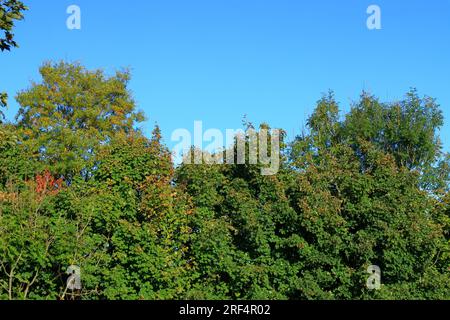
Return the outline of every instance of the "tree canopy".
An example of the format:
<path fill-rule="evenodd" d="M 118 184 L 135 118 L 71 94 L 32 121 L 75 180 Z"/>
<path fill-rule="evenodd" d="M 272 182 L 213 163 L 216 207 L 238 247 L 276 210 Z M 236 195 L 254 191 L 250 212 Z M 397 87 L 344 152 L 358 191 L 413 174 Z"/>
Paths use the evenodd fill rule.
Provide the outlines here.
<path fill-rule="evenodd" d="M 109 76 L 100 70 L 89 70 L 78 63 L 47 63 L 39 69 L 42 79 L 16 95 L 20 107 L 15 122 L 0 124 L 0 299 L 448 299 L 450 295 L 450 234 L 449 155 L 444 153 L 438 135 L 444 119 L 435 99 L 420 96 L 416 90 L 410 90 L 402 101 L 381 102 L 373 95 L 363 92 L 347 114 L 342 114 L 333 93 L 329 92 L 318 101 L 303 134 L 288 142 L 283 132 L 280 136 L 280 168 L 275 175 L 261 175 L 261 164 L 238 164 L 202 162 L 175 166 L 157 125 L 148 138 L 136 126 L 144 117 L 137 109 L 128 86 L 130 73 L 125 71 Z M 375 291 L 367 287 L 367 268 L 374 265 L 381 269 L 381 287 Z M 81 272 L 81 289 L 68 288 L 67 281 L 73 269 Z M 247 135 L 235 140 L 234 150 L 243 142 L 246 150 L 251 150 L 253 137 Z M 263 124 L 255 131 L 256 137 L 270 126 Z M 255 127 L 246 121 L 246 129 Z"/>
<path fill-rule="evenodd" d="M 69 178 L 75 174 L 84 170 L 84 174 L 89 174 L 90 166 L 94 165 L 95 156 L 99 151 L 105 145 L 119 133 L 130 133 L 135 130 L 135 123 L 143 120 L 143 114 L 135 111 L 135 104 L 127 88 L 130 76 L 128 71 L 118 72 L 112 77 L 107 77 L 101 70 L 91 71 L 87 70 L 81 65 L 62 62 L 57 64 L 46 63 L 40 69 L 43 83 L 34 83 L 30 89 L 20 92 L 16 98 L 20 106 L 17 116 L 17 126 L 23 138 L 23 146 L 34 156 L 39 158 L 41 162 L 51 167 L 53 172 Z"/>

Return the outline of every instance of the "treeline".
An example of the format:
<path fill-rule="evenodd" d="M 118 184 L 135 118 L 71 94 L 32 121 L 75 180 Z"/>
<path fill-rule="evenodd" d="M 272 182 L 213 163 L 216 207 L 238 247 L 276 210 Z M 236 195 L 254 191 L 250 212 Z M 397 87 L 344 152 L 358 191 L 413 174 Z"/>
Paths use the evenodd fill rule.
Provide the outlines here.
<path fill-rule="evenodd" d="M 77 63 L 45 63 L 40 70 L 42 79 L 16 95 L 19 108 L 15 122 L 2 122 L 0 126 L 0 299 L 450 299 L 450 198 L 449 189 L 450 157 L 443 152 L 438 133 L 443 124 L 443 116 L 435 100 L 411 90 L 402 101 L 384 103 L 364 92 L 343 118 L 332 93 L 324 95 L 309 118 L 304 133 L 289 143 L 283 135 L 280 172 L 272 176 L 261 176 L 261 165 L 196 164 L 173 166 L 169 149 L 163 144 L 159 128 L 155 127 L 151 137 L 144 136 L 136 126 L 145 118 L 136 108 L 128 87 L 130 76 L 127 71 L 108 76 L 99 70 L 90 71 Z M 67 290 L 68 266 L 78 266 L 81 271 L 82 290 Z M 381 286 L 378 291 L 367 288 L 367 267 L 377 265 L 381 270 Z"/>

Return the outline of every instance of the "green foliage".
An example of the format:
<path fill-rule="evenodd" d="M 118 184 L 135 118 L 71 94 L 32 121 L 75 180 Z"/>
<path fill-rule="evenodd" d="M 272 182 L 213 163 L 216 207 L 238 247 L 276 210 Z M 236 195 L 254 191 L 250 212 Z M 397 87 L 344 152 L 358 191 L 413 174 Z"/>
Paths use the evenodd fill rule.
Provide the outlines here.
<path fill-rule="evenodd" d="M 446 246 L 442 228 L 432 213 L 436 204 L 434 199 L 417 187 L 417 174 L 397 166 L 392 156 L 382 153 L 368 143 L 363 150 L 367 154 L 366 169 L 362 172 L 360 161 L 352 149 L 347 146 L 339 145 L 322 155 L 321 163 L 308 168 L 305 173 L 300 175 L 293 189 L 293 198 L 299 217 L 297 233 L 303 235 L 308 245 L 304 258 L 308 261 L 301 273 L 308 275 L 308 282 L 312 291 L 307 291 L 303 286 L 298 290 L 301 298 L 325 297 L 342 299 L 378 297 L 402 299 L 406 297 L 418 299 L 424 297 L 419 289 L 405 293 L 393 291 L 406 286 L 421 286 L 424 279 L 432 279 L 434 274 L 439 274 L 445 279 L 449 278 L 448 267 L 450 261 L 442 258 L 442 251 Z M 363 271 L 370 265 L 378 265 L 383 272 L 382 289 L 373 293 L 366 289 L 364 285 L 367 275 Z M 449 292 L 446 282 L 435 282 L 432 294 L 428 292 L 428 298 L 442 299 L 447 297 Z"/>
<path fill-rule="evenodd" d="M 130 78 L 129 72 L 120 72 L 110 78 L 101 71 L 90 71 L 78 64 L 48 62 L 40 70 L 43 80 L 17 95 L 20 108 L 15 124 L 0 124 L 0 299 L 450 299 L 450 235 L 449 156 L 443 154 L 437 133 L 443 121 L 438 105 L 432 98 L 419 98 L 414 89 L 400 102 L 384 104 L 365 92 L 344 118 L 331 91 L 319 100 L 303 134 L 287 146 L 284 131 L 280 137 L 280 168 L 276 175 L 261 175 L 263 164 L 248 164 L 250 151 L 262 152 L 254 142 L 269 125 L 263 123 L 257 133 L 235 138 L 234 152 L 244 142 L 247 164 L 182 164 L 175 169 L 157 126 L 149 139 L 134 127 L 144 117 L 137 111 L 127 85 Z M 366 286 L 369 265 L 379 265 L 381 272 L 381 290 L 369 290 Z M 69 266 L 80 266 L 82 290 L 67 289 Z M 253 129 L 253 124 L 244 122 L 245 129 Z M 272 142 L 270 134 L 266 141 L 270 148 Z"/>
<path fill-rule="evenodd" d="M 4 114 L 1 108 L 5 108 L 7 105 L 7 101 L 8 95 L 5 93 L 0 92 L 0 125 L 4 119 Z"/>
<path fill-rule="evenodd" d="M 357 150 L 361 141 L 369 141 L 382 150 L 393 155 L 398 165 L 417 170 L 423 174 L 435 170 L 442 156 L 441 147 L 437 132 L 443 124 L 443 117 L 442 112 L 435 100 L 429 97 L 420 98 L 416 90 L 412 88 L 403 100 L 393 103 L 381 103 L 374 97 L 364 92 L 359 102 L 353 106 L 343 125 L 343 138 Z M 431 175 L 424 175 L 423 185 L 432 187 L 433 183 Z"/>
<path fill-rule="evenodd" d="M 16 129 L 13 125 L 8 125 L 0 124 L 0 187 L 5 187 L 7 182 L 12 179 L 19 181 L 25 181 L 34 178 L 35 173 L 37 172 L 36 163 L 32 162 L 24 151 L 20 143 L 20 139 Z"/>
<path fill-rule="evenodd" d="M 187 217 L 190 212 L 190 206 L 185 196 L 171 185 L 173 172 L 169 152 L 160 144 L 159 129 L 156 128 L 153 139 L 149 140 L 140 135 L 123 136 L 112 142 L 108 148 L 103 151 L 99 158 L 99 165 L 91 182 L 96 192 L 90 196 L 89 203 L 97 203 L 98 213 L 92 222 L 96 234 L 100 235 L 108 241 L 108 259 L 102 269 L 97 271 L 102 291 L 101 297 L 112 299 L 166 299 L 181 298 L 183 293 L 188 287 L 190 267 L 187 257 L 187 244 L 190 232 L 187 222 Z"/>
<path fill-rule="evenodd" d="M 0 0 L 0 50 L 3 51 L 7 50 L 8 51 L 13 47 L 17 47 L 18 45 L 14 39 L 14 34 L 12 33 L 14 26 L 15 21 L 24 19 L 23 12 L 29 9 L 21 1 L 15 0 Z"/>
<path fill-rule="evenodd" d="M 23 140 L 24 146 L 41 162 L 50 166 L 54 172 L 63 175 L 68 179 L 82 171 L 88 175 L 93 164 L 92 161 L 101 148 L 105 144 L 118 133 L 129 133 L 133 131 L 135 123 L 143 120 L 142 114 L 135 111 L 135 104 L 127 88 L 130 76 L 128 72 L 117 72 L 115 76 L 107 78 L 101 70 L 89 71 L 80 65 L 62 62 L 57 64 L 46 63 L 40 69 L 43 83 L 34 83 L 30 89 L 20 92 L 16 98 L 20 106 L 17 116 L 18 121 L 17 125 Z"/>
<path fill-rule="evenodd" d="M 0 51 L 10 51 L 11 47 L 18 47 L 18 45 L 14 39 L 14 34 L 12 33 L 14 26 L 15 21 L 22 20 L 24 17 L 23 12 L 29 9 L 20 1 L 16 0 L 0 0 Z M 1 108 L 5 108 L 7 105 L 7 100 L 8 96 L 6 93 L 0 92 L 0 125 L 4 119 L 4 114 Z"/>
<path fill-rule="evenodd" d="M 2 270 L 0 280 L 0 297 L 10 299 L 55 299 L 62 296 L 64 288 L 64 274 L 67 267 L 77 255 L 77 252 L 90 249 L 81 239 L 79 231 L 79 221 L 67 218 L 68 211 L 62 211 L 57 207 L 58 193 L 62 185 L 56 185 L 54 180 L 47 175 L 40 175 L 34 180 L 29 180 L 24 183 L 20 183 L 10 180 L 0 194 L 1 199 L 0 224 L 0 266 Z"/>

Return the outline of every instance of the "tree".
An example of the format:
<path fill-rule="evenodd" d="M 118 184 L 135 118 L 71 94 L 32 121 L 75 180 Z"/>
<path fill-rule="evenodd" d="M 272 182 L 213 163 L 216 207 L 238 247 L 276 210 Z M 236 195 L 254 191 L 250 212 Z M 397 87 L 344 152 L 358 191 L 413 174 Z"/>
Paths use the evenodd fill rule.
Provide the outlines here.
<path fill-rule="evenodd" d="M 189 216 L 192 233 L 190 243 L 190 255 L 194 264 L 196 277 L 193 287 L 187 294 L 187 298 L 202 299 L 284 299 L 289 297 L 290 283 L 300 265 L 289 264 L 289 251 L 283 251 L 286 243 L 282 229 L 288 227 L 289 219 L 294 213 L 285 194 L 286 188 L 284 177 L 287 173 L 284 167 L 277 176 L 261 176 L 261 164 L 249 164 L 249 151 L 252 146 L 251 140 L 258 136 L 247 135 L 236 139 L 233 147 L 236 151 L 239 139 L 244 139 L 246 154 L 246 164 L 230 164 L 212 165 L 205 162 L 199 165 L 183 164 L 177 169 L 175 182 L 192 197 L 195 208 L 193 214 Z M 260 129 L 270 129 L 264 123 Z M 248 129 L 253 128 L 251 124 L 246 123 Z M 268 136 L 268 142 L 272 139 Z M 257 154 L 261 151 L 257 148 Z M 284 148 L 283 142 L 280 147 Z"/>
<path fill-rule="evenodd" d="M 291 185 L 289 198 L 297 214 L 294 233 L 300 235 L 301 245 L 296 255 L 297 259 L 304 262 L 304 267 L 299 275 L 298 287 L 295 296 L 299 298 L 337 298 L 341 299 L 362 298 L 446 298 L 450 291 L 448 265 L 448 247 L 443 229 L 442 216 L 436 208 L 441 201 L 420 188 L 423 168 L 435 161 L 440 147 L 435 134 L 436 126 L 440 123 L 439 112 L 432 103 L 423 112 L 415 111 L 421 104 L 410 94 L 404 104 L 404 117 L 396 104 L 383 106 L 373 97 L 363 94 L 361 103 L 349 113 L 334 135 L 326 140 L 334 142 L 323 148 L 321 126 L 309 126 L 309 133 L 296 140 L 292 145 L 291 163 L 296 171 L 296 181 Z M 373 264 L 380 266 L 383 273 L 382 289 L 374 293 L 365 289 L 366 267 Z M 311 118 L 317 118 L 324 113 L 324 104 L 320 103 Z M 421 117 L 435 121 L 422 128 L 424 121 Z"/>
<path fill-rule="evenodd" d="M 93 166 L 95 157 L 99 150 L 113 138 L 118 133 L 129 133 L 135 130 L 135 123 L 143 120 L 143 114 L 135 111 L 135 104 L 127 87 L 131 75 L 127 72 L 117 72 L 113 77 L 108 77 L 100 70 L 90 71 L 78 64 L 61 62 L 57 64 L 47 63 L 40 68 L 40 72 L 43 79 L 41 83 L 34 83 L 30 89 L 20 92 L 16 98 L 20 106 L 17 116 L 17 125 L 25 147 L 31 153 L 42 163 L 49 166 L 53 172 L 64 176 L 69 181 L 74 176 L 79 174 L 88 177 Z"/>
<path fill-rule="evenodd" d="M 441 180 L 441 184 L 432 176 L 437 175 L 444 179 L 449 172 L 445 167 L 446 157 L 442 151 L 442 145 L 438 136 L 438 131 L 443 124 L 443 115 L 435 99 L 428 97 L 420 98 L 416 89 L 411 89 L 403 100 L 393 103 L 382 103 L 373 96 L 366 93 L 362 94 L 359 102 L 354 105 L 343 124 L 343 130 L 342 135 L 357 151 L 362 141 L 369 141 L 381 150 L 393 155 L 398 165 L 419 171 L 422 177 L 420 185 L 432 191 L 450 180 Z"/>
<path fill-rule="evenodd" d="M 251 123 L 244 122 L 248 134 L 236 136 L 234 146 L 234 163 L 211 164 L 210 159 L 217 155 L 203 154 L 202 163 L 174 166 L 168 148 L 163 144 L 160 129 L 156 126 L 151 137 L 146 137 L 135 127 L 143 115 L 137 111 L 127 86 L 130 78 L 128 71 L 107 76 L 101 71 L 89 71 L 80 64 L 46 63 L 40 70 L 43 80 L 16 95 L 20 106 L 17 123 L 0 124 L 0 299 L 380 299 L 448 299 L 450 293 L 449 156 L 443 154 L 438 135 L 443 118 L 434 98 L 419 98 L 414 90 L 398 103 L 382 103 L 375 97 L 364 93 L 346 116 L 341 116 L 332 91 L 319 100 L 303 134 L 287 146 L 283 130 L 279 135 L 280 151 L 273 151 L 275 132 L 264 136 L 270 127 L 263 123 L 256 131 Z M 260 161 L 265 143 L 280 163 L 274 175 L 261 174 L 268 164 L 251 162 L 251 154 Z M 380 291 L 371 291 L 366 286 L 367 266 L 378 265 L 382 273 Z M 73 290 L 67 287 L 68 270 L 81 270 L 81 289 Z M 237 164 L 237 152 L 243 148 L 245 164 Z M 201 150 L 192 149 L 191 154 L 202 154 Z"/>
<path fill-rule="evenodd" d="M 77 221 L 68 219 L 68 211 L 59 211 L 57 205 L 59 194 L 64 188 L 63 182 L 55 178 L 47 171 L 30 180 L 22 181 L 9 180 L 5 187 L 0 190 L 0 298 L 13 299 L 56 299 L 65 288 L 64 273 L 74 252 L 91 249 L 84 243 L 77 241 Z"/>
<path fill-rule="evenodd" d="M 17 47 L 18 45 L 14 40 L 14 35 L 12 32 L 14 25 L 15 21 L 24 19 L 23 12 L 29 9 L 20 1 L 16 0 L 0 0 L 0 50 L 3 51 L 7 50 L 8 51 L 13 47 Z M 5 93 L 0 92 L 0 125 L 4 117 L 4 115 L 1 109 L 2 108 L 6 107 L 8 95 Z"/>
<path fill-rule="evenodd" d="M 417 186 L 417 175 L 406 168 L 397 166 L 393 157 L 380 151 L 369 143 L 363 148 L 366 155 L 365 170 L 361 171 L 361 163 L 353 150 L 345 145 L 337 145 L 321 156 L 322 161 L 307 168 L 305 173 L 299 174 L 297 182 L 293 185 L 291 197 L 298 215 L 297 232 L 307 241 L 302 249 L 298 251 L 298 258 L 306 260 L 297 294 L 299 298 L 331 298 L 346 299 L 378 297 L 402 299 L 445 298 L 449 291 L 448 280 L 450 275 L 446 269 L 449 263 L 448 259 L 442 259 L 441 253 L 446 247 L 442 226 L 436 221 L 435 210 L 435 200 Z M 374 293 L 365 288 L 365 281 L 368 276 L 365 271 L 369 265 L 379 265 L 383 273 L 382 289 Z M 439 276 L 444 282 L 434 282 L 432 278 Z"/>
<path fill-rule="evenodd" d="M 78 187 L 80 199 L 91 207 L 94 213 L 90 226 L 93 235 L 104 240 L 107 245 L 107 256 L 98 264 L 83 267 L 92 279 L 89 288 L 100 290 L 96 297 L 111 299 L 172 299 L 181 298 L 190 285 L 191 269 L 187 254 L 190 230 L 187 220 L 191 210 L 188 198 L 177 188 L 171 185 L 173 170 L 169 151 L 161 144 L 159 129 L 156 128 L 152 139 L 148 139 L 137 133 L 116 136 L 101 153 L 98 158 L 98 167 L 93 176 L 88 182 L 80 181 Z"/>
<path fill-rule="evenodd" d="M 15 41 L 13 31 L 15 21 L 18 21 L 24 18 L 23 12 L 29 9 L 21 1 L 15 0 L 1 0 L 0 3 L 0 50 L 3 51 L 7 50 L 8 51 L 13 47 L 17 47 L 18 45 Z"/>

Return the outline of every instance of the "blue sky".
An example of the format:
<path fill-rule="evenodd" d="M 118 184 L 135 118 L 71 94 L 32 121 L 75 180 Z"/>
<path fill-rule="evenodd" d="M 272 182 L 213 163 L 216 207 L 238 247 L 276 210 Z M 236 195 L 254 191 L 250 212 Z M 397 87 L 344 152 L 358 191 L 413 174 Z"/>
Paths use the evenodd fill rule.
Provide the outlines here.
<path fill-rule="evenodd" d="M 362 90 L 370 91 L 384 100 L 400 99 L 411 87 L 417 87 L 420 94 L 426 94 L 438 99 L 446 119 L 441 135 L 446 150 L 450 152 L 450 0 L 444 0 L 369 0 L 309 0 L 130 0 L 126 1 L 88 0 L 24 0 L 30 7 L 25 20 L 17 25 L 16 36 L 21 48 L 0 55 L 0 88 L 10 94 L 10 108 L 7 114 L 11 120 L 19 107 L 12 98 L 16 92 L 29 86 L 31 80 L 39 80 L 38 68 L 45 60 L 59 60 L 78 61 L 90 68 L 104 68 L 109 74 L 122 67 L 131 67 L 133 79 L 130 85 L 139 108 L 147 113 L 148 121 L 141 126 L 148 134 L 156 121 L 161 126 L 166 143 L 171 147 L 170 134 L 177 128 L 193 129 L 194 120 L 202 120 L 204 128 L 240 129 L 244 113 L 253 123 L 268 122 L 273 127 L 283 127 L 291 137 L 300 132 L 305 121 L 323 92 L 333 88 L 344 112 L 348 110 L 351 102 L 357 99 Z M 66 29 L 67 6 L 77 4 L 82 10 L 82 30 L 71 30 Z M 382 30 L 367 30 L 367 7 L 372 4 L 380 6 L 382 14 Z"/>

